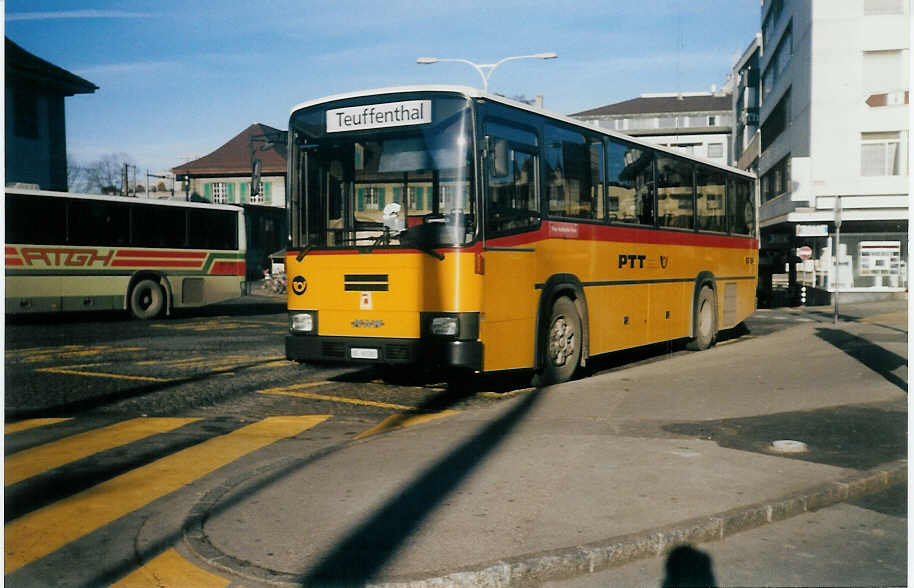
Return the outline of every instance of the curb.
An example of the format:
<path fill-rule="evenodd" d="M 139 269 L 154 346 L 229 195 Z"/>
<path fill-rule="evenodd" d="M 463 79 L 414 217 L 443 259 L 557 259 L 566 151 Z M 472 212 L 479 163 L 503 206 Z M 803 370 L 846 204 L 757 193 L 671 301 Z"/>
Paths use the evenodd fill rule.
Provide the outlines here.
<path fill-rule="evenodd" d="M 501 587 L 511 584 L 526 584 L 576 577 L 622 565 L 639 559 L 662 556 L 667 550 L 684 543 L 704 543 L 722 540 L 734 534 L 879 492 L 907 480 L 907 460 L 898 460 L 850 477 L 824 484 L 777 499 L 661 527 L 579 546 L 508 558 L 482 567 L 455 571 L 437 577 L 418 579 L 397 578 L 367 585 L 376 588 L 439 588 L 445 586 Z"/>
<path fill-rule="evenodd" d="M 449 586 L 500 587 L 512 584 L 526 584 L 576 577 L 618 566 L 640 559 L 663 556 L 667 550 L 684 543 L 705 543 L 719 541 L 738 533 L 876 493 L 907 481 L 907 460 L 898 460 L 842 479 L 820 485 L 775 499 L 636 533 L 618 536 L 582 545 L 517 556 L 462 569 L 447 571 L 431 578 L 427 575 L 394 577 L 365 585 L 375 588 L 439 588 Z M 212 490 L 197 504 L 184 527 L 184 542 L 192 553 L 211 567 L 261 583 L 280 586 L 301 586 L 306 576 L 267 569 L 221 552 L 210 542 L 203 528 L 209 511 L 222 497 L 251 476 L 250 472 L 242 478 L 231 480 Z M 253 472 L 254 476 L 271 474 L 274 470 L 302 461 L 285 458 L 264 466 Z"/>

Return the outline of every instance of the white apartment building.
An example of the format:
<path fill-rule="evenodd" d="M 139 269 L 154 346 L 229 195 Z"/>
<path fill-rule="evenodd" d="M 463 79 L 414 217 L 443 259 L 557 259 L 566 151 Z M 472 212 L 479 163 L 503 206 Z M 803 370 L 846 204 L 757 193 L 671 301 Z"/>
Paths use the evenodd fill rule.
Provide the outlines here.
<path fill-rule="evenodd" d="M 659 145 L 671 147 L 687 154 L 705 158 L 719 164 L 730 164 L 731 141 L 732 103 L 728 87 L 721 91 L 644 94 L 636 98 L 576 113 L 569 116 L 592 123 L 600 127 L 625 133 Z"/>
<path fill-rule="evenodd" d="M 910 9 L 908 0 L 762 0 L 761 13 L 762 28 L 760 134 L 758 169 L 760 180 L 760 297 L 780 282 L 788 281 L 792 302 L 797 302 L 802 286 L 821 292 L 841 292 L 841 299 L 887 297 L 907 290 L 908 240 L 908 188 Z M 840 242 L 836 250 L 836 208 L 840 198 Z"/>

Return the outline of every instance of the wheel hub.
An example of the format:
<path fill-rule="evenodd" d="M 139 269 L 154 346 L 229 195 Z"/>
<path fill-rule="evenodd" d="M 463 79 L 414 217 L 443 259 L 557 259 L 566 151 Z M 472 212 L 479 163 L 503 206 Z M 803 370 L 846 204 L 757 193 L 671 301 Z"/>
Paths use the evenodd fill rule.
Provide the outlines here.
<path fill-rule="evenodd" d="M 550 330 L 548 350 L 550 358 L 554 365 L 562 367 L 573 354 L 575 349 L 575 339 L 576 335 L 572 326 L 563 315 L 555 319 Z"/>

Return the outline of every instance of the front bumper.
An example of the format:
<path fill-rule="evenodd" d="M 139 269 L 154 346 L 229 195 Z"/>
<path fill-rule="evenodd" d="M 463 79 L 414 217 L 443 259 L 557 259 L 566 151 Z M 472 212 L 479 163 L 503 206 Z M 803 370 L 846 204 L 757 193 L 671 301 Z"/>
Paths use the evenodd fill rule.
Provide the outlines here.
<path fill-rule="evenodd" d="M 285 341 L 286 359 L 299 362 L 408 365 L 412 364 L 432 368 L 453 368 L 482 371 L 483 344 L 479 341 L 348 337 L 304 335 L 288 335 Z M 355 355 L 365 355 L 365 350 L 376 350 L 377 358 L 353 357 L 353 350 L 357 350 Z"/>

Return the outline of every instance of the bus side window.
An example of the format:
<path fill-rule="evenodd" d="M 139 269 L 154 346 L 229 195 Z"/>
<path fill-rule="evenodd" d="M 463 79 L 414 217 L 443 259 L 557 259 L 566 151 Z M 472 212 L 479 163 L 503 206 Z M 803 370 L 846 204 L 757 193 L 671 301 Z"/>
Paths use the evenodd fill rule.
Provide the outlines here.
<path fill-rule="evenodd" d="M 608 214 L 610 222 L 650 225 L 654 225 L 654 196 L 653 157 L 650 151 L 610 138 L 608 145 Z"/>
<path fill-rule="evenodd" d="M 118 203 L 88 200 L 73 200 L 70 205 L 69 218 L 69 243 L 75 245 L 126 245 L 128 241 L 129 221 L 129 210 L 128 205 Z"/>
<path fill-rule="evenodd" d="M 727 214 L 730 233 L 755 236 L 755 207 L 752 181 L 747 179 L 735 178 L 729 181 Z"/>
<path fill-rule="evenodd" d="M 726 202 L 726 185 L 723 172 L 718 171 L 702 166 L 698 166 L 696 174 L 696 205 L 698 217 L 698 229 L 717 232 L 726 232 L 726 218 L 725 214 Z"/>
<path fill-rule="evenodd" d="M 31 197 L 7 193 L 5 200 L 5 208 L 6 242 L 12 244 L 65 244 L 67 239 L 66 220 L 66 199 L 41 196 Z"/>
<path fill-rule="evenodd" d="M 657 219 L 660 226 L 690 229 L 694 227 L 693 210 L 693 173 L 694 165 L 688 161 L 668 156 L 660 156 L 657 160 Z"/>
<path fill-rule="evenodd" d="M 486 225 L 489 233 L 493 235 L 537 226 L 539 222 L 538 200 L 536 194 L 536 158 L 533 154 L 518 150 L 506 148 L 506 169 L 497 169 L 494 164 L 490 166 L 488 181 Z M 504 175 L 496 175 L 500 171 L 505 171 Z M 503 141 L 496 139 L 496 144 Z"/>

